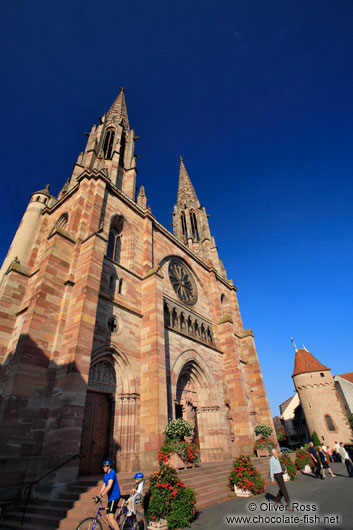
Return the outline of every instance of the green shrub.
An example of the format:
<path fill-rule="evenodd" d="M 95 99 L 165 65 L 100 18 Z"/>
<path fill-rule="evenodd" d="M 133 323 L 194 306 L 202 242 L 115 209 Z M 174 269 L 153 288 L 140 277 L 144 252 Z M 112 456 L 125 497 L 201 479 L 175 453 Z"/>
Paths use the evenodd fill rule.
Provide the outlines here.
<path fill-rule="evenodd" d="M 189 525 L 195 514 L 196 510 L 196 493 L 190 488 L 185 486 L 178 476 L 177 471 L 163 464 L 156 472 L 152 474 L 149 480 L 149 488 L 143 499 L 143 505 L 145 513 L 151 521 L 158 521 L 165 518 L 169 529 L 183 528 Z"/>
<path fill-rule="evenodd" d="M 314 444 L 315 447 L 320 446 L 321 446 L 321 443 L 319 438 L 316 432 L 317 431 L 313 431 L 312 436 L 312 440 Z"/>
<path fill-rule="evenodd" d="M 258 436 L 260 435 L 265 438 L 269 437 L 272 434 L 273 430 L 271 427 L 264 424 L 260 424 L 255 427 L 254 430 L 255 435 Z"/>
<path fill-rule="evenodd" d="M 280 462 L 283 467 L 284 465 L 290 478 L 290 480 L 294 480 L 297 472 L 295 463 L 293 463 L 288 455 L 284 454 L 280 457 Z"/>
<path fill-rule="evenodd" d="M 186 437 L 192 436 L 193 428 L 191 424 L 185 420 L 181 418 L 169 421 L 163 432 L 166 438 L 170 440 L 182 440 Z"/>
<path fill-rule="evenodd" d="M 233 489 L 234 485 L 243 490 L 248 490 L 255 494 L 261 494 L 264 490 L 264 482 L 260 474 L 257 470 L 253 465 L 250 458 L 246 456 L 242 455 L 233 461 L 232 469 L 228 476 L 229 482 L 229 487 Z"/>
<path fill-rule="evenodd" d="M 283 442 L 285 438 L 285 436 L 283 432 L 278 432 L 277 434 L 277 438 L 278 442 Z"/>

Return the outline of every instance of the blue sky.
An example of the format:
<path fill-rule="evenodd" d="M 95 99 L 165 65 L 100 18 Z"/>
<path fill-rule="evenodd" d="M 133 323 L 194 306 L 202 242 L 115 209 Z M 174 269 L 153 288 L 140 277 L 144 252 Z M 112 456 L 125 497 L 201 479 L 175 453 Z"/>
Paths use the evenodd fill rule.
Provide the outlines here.
<path fill-rule="evenodd" d="M 278 413 L 278 405 L 291 395 L 294 352 L 290 340 L 293 335 L 299 347 L 303 344 L 335 374 L 352 371 L 353 225 L 353 2 L 346 0 L 249 0 L 109 1 L 3 0 L 1 10 L 0 46 L 2 78 L 1 99 L 2 192 L 0 215 L 2 229 L 0 255 L 4 257 L 32 192 L 50 183 L 52 193 L 57 193 L 71 173 L 72 166 L 86 141 L 83 135 L 110 106 L 121 86 L 125 87 L 130 123 L 138 136 L 138 184 L 144 184 L 153 215 L 167 227 L 171 222 L 171 212 L 176 200 L 179 158 L 181 154 L 200 200 L 206 207 L 221 258 L 236 286 L 245 328 L 252 327 L 273 415 Z"/>

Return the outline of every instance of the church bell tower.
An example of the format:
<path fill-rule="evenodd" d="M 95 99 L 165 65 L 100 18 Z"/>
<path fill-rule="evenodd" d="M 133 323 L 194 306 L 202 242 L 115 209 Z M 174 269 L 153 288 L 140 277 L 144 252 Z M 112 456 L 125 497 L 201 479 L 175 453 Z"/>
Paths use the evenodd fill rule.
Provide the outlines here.
<path fill-rule="evenodd" d="M 214 238 L 211 234 L 208 220 L 208 216 L 205 209 L 200 203 L 193 186 L 182 157 L 180 157 L 179 179 L 177 199 L 177 203 L 174 208 L 173 214 L 173 232 L 176 237 L 208 263 L 210 263 L 222 276 L 226 278 L 226 272 L 222 262 L 218 256 L 218 252 Z"/>

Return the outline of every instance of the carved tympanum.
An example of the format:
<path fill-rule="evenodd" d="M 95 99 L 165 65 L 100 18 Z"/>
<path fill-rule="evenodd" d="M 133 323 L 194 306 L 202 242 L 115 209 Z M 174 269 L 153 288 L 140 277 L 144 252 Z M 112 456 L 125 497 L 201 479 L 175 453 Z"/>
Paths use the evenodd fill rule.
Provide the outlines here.
<path fill-rule="evenodd" d="M 194 305 L 197 300 L 197 290 L 195 282 L 192 275 L 190 271 L 184 263 L 176 258 L 170 259 L 168 271 L 170 280 L 174 290 L 177 295 L 182 302 L 188 305 Z"/>

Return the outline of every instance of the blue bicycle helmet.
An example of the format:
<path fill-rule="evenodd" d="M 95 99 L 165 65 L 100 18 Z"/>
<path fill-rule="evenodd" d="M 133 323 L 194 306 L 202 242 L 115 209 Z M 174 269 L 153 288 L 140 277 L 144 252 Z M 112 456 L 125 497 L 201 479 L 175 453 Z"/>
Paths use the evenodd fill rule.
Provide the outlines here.
<path fill-rule="evenodd" d="M 144 477 L 143 473 L 139 472 L 135 474 L 134 479 L 140 479 L 144 478 Z"/>
<path fill-rule="evenodd" d="M 113 467 L 114 464 L 112 460 L 111 459 L 107 459 L 103 461 L 103 465 Z"/>

